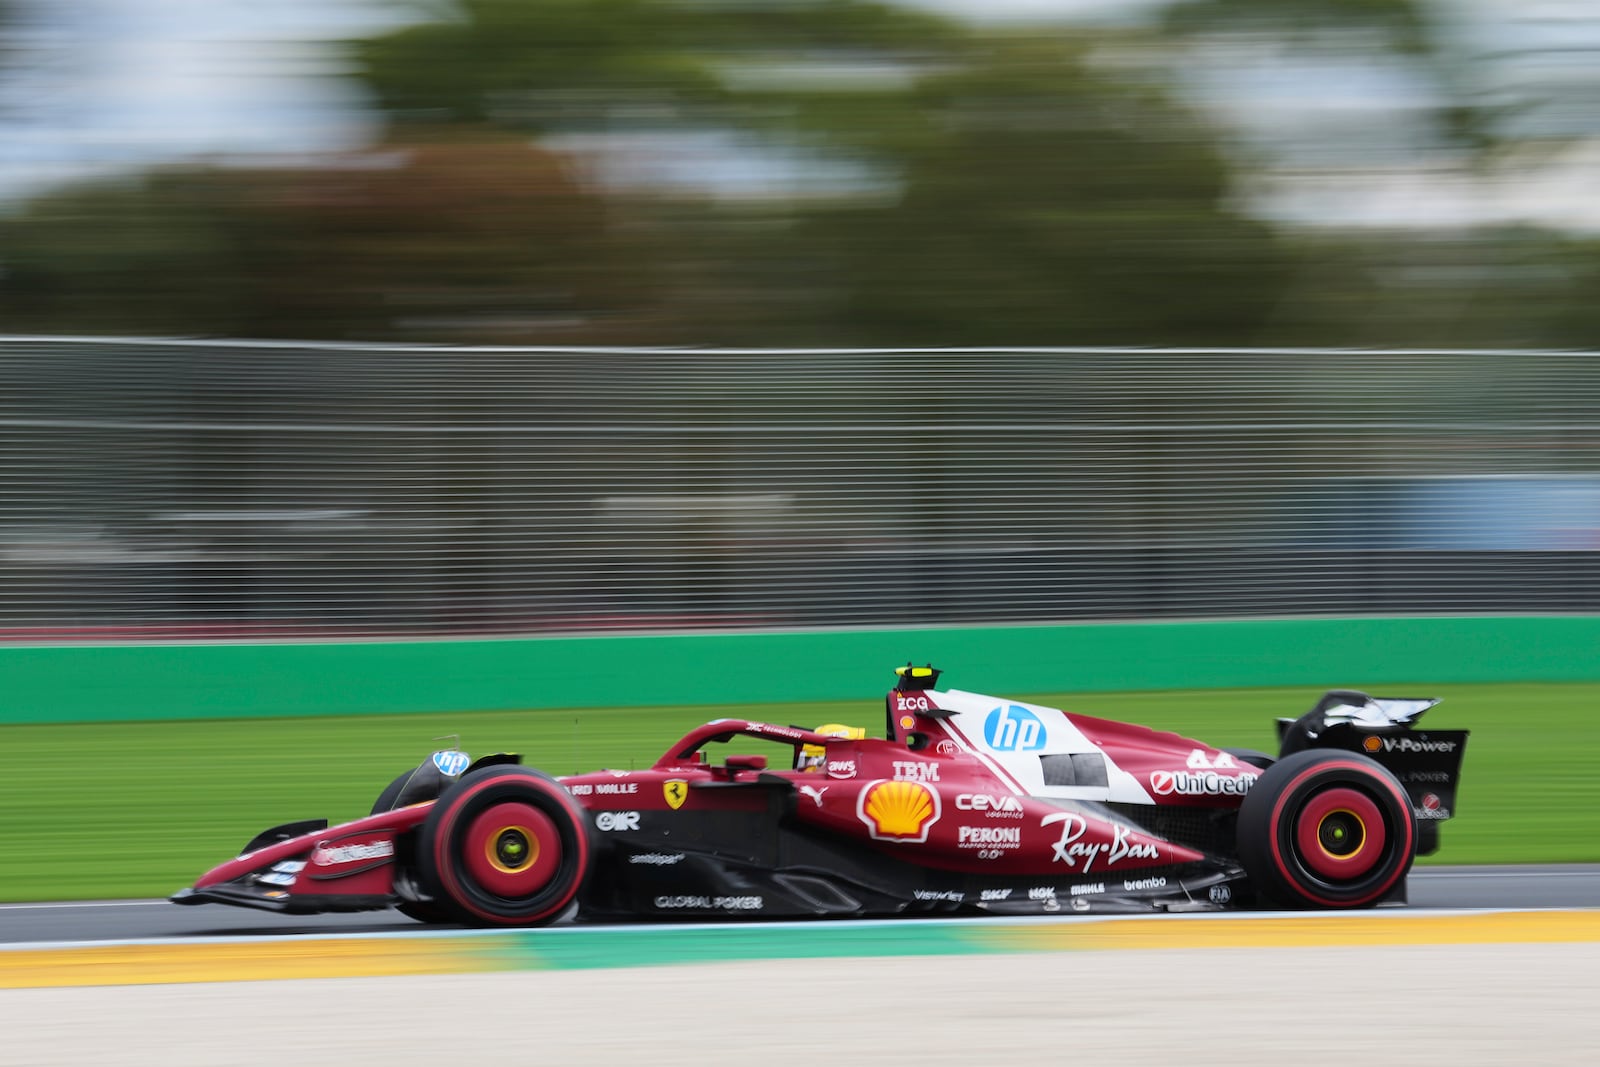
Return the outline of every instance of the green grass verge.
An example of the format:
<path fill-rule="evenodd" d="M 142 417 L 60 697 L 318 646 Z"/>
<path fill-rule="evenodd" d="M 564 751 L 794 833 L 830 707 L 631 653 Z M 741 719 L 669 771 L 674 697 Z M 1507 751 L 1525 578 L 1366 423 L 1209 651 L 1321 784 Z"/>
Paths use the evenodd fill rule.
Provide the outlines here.
<path fill-rule="evenodd" d="M 0 899 L 11 901 L 158 896 L 170 893 L 240 848 L 254 833 L 279 822 L 323 816 L 338 822 L 364 814 L 383 785 L 437 747 L 434 736 L 456 732 L 468 752 L 519 751 L 528 763 L 556 773 L 649 765 L 677 737 L 705 719 L 732 714 L 811 725 L 838 720 L 880 729 L 882 704 L 870 700 L 832 704 L 608 709 L 333 718 L 0 727 L 0 752 L 7 768 L 0 778 Z M 1441 850 L 1431 862 L 1464 863 L 1600 861 L 1592 813 L 1600 808 L 1599 684 L 1383 686 L 1385 694 L 1443 696 L 1446 703 L 1429 713 L 1429 726 L 1472 729 L 1455 820 L 1443 826 Z M 1216 744 L 1275 750 L 1273 718 L 1303 712 L 1319 694 L 1309 688 L 1172 693 L 1032 694 L 1037 702 L 1172 730 Z"/>

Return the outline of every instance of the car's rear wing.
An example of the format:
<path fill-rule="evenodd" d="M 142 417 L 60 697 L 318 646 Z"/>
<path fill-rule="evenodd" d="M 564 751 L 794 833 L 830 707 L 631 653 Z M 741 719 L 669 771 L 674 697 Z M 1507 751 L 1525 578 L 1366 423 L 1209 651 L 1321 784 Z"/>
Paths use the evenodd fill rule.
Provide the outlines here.
<path fill-rule="evenodd" d="M 1416 723 L 1425 712 L 1441 701 L 1437 698 L 1374 697 L 1355 690 L 1330 690 L 1306 714 L 1294 719 L 1278 719 L 1280 757 L 1309 748 L 1346 750 L 1367 756 L 1390 770 L 1408 793 L 1418 826 L 1418 854 L 1427 854 L 1437 850 L 1438 824 L 1454 816 L 1459 775 L 1469 730 L 1417 730 Z"/>

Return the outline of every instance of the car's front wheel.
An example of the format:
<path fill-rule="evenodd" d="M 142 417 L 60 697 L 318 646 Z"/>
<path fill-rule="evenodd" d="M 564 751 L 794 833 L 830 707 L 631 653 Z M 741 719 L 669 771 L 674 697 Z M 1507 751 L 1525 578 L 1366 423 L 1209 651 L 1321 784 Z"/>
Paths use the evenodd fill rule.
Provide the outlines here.
<path fill-rule="evenodd" d="M 1278 905 L 1300 908 L 1354 908 L 1374 905 L 1392 893 L 1408 874 L 1416 851 L 1415 821 L 1407 795 L 1392 773 L 1377 763 L 1355 753 L 1311 749 L 1287 756 L 1264 771 L 1243 801 L 1237 824 L 1239 858 L 1260 894 Z"/>
<path fill-rule="evenodd" d="M 592 850 L 584 811 L 558 781 L 540 772 L 515 765 L 492 765 L 470 773 L 438 800 L 421 828 L 417 852 L 422 884 L 435 899 L 447 903 L 467 921 L 487 925 L 538 925 L 555 919 L 574 901 L 589 871 Z"/>
<path fill-rule="evenodd" d="M 394 905 L 395 910 L 408 917 L 423 923 L 442 923 L 452 921 L 452 916 L 444 909 L 430 903 L 404 900 L 398 900 Z M 400 774 L 382 790 L 372 806 L 370 814 L 380 814 L 394 809 L 401 792 L 416 772 L 414 768 Z"/>

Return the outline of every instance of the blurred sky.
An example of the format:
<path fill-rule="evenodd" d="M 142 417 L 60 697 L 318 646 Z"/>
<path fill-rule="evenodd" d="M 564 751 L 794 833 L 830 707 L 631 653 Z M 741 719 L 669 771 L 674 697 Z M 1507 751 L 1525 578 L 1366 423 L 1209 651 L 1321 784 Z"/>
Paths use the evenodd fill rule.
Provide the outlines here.
<path fill-rule="evenodd" d="M 318 151 L 345 148 L 363 143 L 376 128 L 353 84 L 340 78 L 342 56 L 330 40 L 367 35 L 400 23 L 391 5 L 371 0 L 20 0 L 22 23 L 14 69 L 0 77 L 0 197 L 13 198 L 39 191 L 63 180 L 199 154 Z"/>
<path fill-rule="evenodd" d="M 24 17 L 15 68 L 0 77 L 0 200 L 13 202 L 72 178 L 123 171 L 177 158 L 264 153 L 292 154 L 360 147 L 377 131 L 356 86 L 343 78 L 337 39 L 365 36 L 403 23 L 395 5 L 376 0 L 20 0 Z M 1592 0 L 1458 0 L 1450 4 L 1453 47 L 1470 61 L 1474 92 L 1521 94 L 1530 88 L 1576 86 L 1572 106 L 1536 109 L 1523 119 L 1533 133 L 1579 138 L 1530 166 L 1519 161 L 1503 174 L 1456 173 L 1436 154 L 1419 153 L 1428 138 L 1417 117 L 1439 101 L 1438 88 L 1412 66 L 1365 56 L 1333 57 L 1309 66 L 1304 56 L 1289 58 L 1269 47 L 1194 64 L 1186 79 L 1192 93 L 1250 144 L 1274 157 L 1279 167 L 1251 193 L 1253 211 L 1284 221 L 1357 225 L 1430 224 L 1448 226 L 1493 219 L 1527 220 L 1575 230 L 1600 230 L 1600 132 L 1593 61 L 1600 56 L 1600 14 Z M 1159 8 L 1159 0 L 913 0 L 924 9 L 994 22 L 1053 17 L 1100 23 L 1135 20 Z"/>

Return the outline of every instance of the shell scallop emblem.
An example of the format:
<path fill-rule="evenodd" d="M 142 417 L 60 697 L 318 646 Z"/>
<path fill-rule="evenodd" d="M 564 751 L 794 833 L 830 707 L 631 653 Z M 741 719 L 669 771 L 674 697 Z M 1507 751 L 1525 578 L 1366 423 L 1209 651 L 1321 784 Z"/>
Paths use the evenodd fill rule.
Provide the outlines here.
<path fill-rule="evenodd" d="M 941 808 L 939 795 L 921 782 L 879 780 L 868 785 L 859 795 L 857 810 L 859 817 L 868 828 L 871 837 L 878 840 L 920 843 L 926 841 L 929 829 L 940 818 Z"/>

